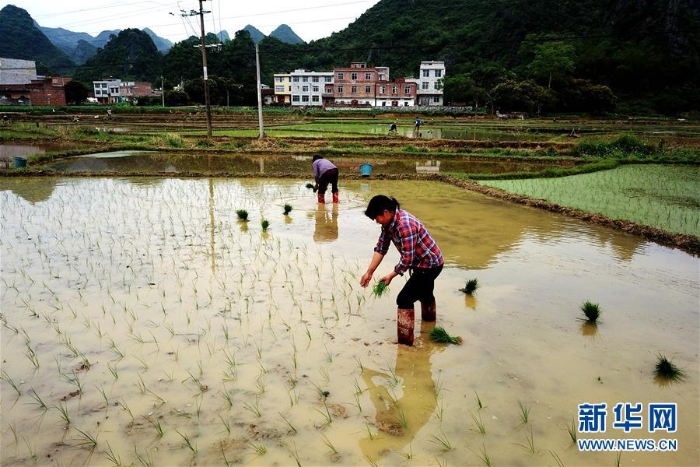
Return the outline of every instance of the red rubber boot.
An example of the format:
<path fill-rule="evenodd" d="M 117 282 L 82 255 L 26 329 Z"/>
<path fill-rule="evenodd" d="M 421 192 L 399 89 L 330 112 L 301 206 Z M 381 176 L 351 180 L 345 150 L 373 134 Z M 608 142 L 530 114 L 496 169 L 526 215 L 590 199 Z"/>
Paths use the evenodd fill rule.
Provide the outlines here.
<path fill-rule="evenodd" d="M 333 203 L 339 203 L 339 191 L 338 191 L 334 193 L 333 194 Z"/>
<path fill-rule="evenodd" d="M 325 194 L 318 193 L 317 196 L 318 203 L 325 203 Z"/>
<path fill-rule="evenodd" d="M 421 302 L 421 317 L 422 321 L 428 322 L 432 322 L 436 321 L 436 304 L 434 300 L 431 303 Z"/>
<path fill-rule="evenodd" d="M 399 308 L 397 312 L 397 329 L 398 343 L 403 345 L 412 346 L 414 341 L 415 312 L 413 308 L 409 309 L 403 309 Z"/>

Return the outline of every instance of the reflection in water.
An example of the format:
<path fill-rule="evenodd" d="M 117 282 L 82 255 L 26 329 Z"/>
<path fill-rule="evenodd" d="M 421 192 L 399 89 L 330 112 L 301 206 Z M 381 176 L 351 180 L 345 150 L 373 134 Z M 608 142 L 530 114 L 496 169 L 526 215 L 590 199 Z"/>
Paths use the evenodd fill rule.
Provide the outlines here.
<path fill-rule="evenodd" d="M 429 160 L 423 163 L 416 161 L 416 173 L 437 173 L 440 171 L 440 167 L 441 161 L 435 160 Z"/>
<path fill-rule="evenodd" d="M 598 329 L 597 324 L 588 322 L 585 322 L 581 324 L 581 334 L 584 336 L 589 336 L 593 337 L 597 335 Z"/>
<path fill-rule="evenodd" d="M 27 177 L 0 177 L 0 191 L 8 190 L 20 197 L 33 204 L 39 203 L 48 200 L 51 196 L 56 186 L 56 182 L 54 178 L 41 177 L 37 178 Z"/>
<path fill-rule="evenodd" d="M 338 239 L 338 203 L 319 203 L 315 217 L 314 241 L 318 243 L 325 242 L 332 242 Z M 332 206 L 331 210 L 326 209 L 329 204 Z"/>
<path fill-rule="evenodd" d="M 376 410 L 375 425 L 381 434 L 360 440 L 360 447 L 366 459 L 377 461 L 379 457 L 391 451 L 397 451 L 409 444 L 434 413 L 437 406 L 436 390 L 432 375 L 430 357 L 445 350 L 446 345 L 432 342 L 428 335 L 436 323 L 421 322 L 420 336 L 416 338 L 413 347 L 398 345 L 394 370 L 389 369 L 388 373 L 367 369 L 363 370 L 363 378 L 368 388 L 370 398 Z"/>
<path fill-rule="evenodd" d="M 465 294 L 465 306 L 474 310 L 478 309 L 477 308 L 477 301 L 476 297 L 472 294 Z"/>

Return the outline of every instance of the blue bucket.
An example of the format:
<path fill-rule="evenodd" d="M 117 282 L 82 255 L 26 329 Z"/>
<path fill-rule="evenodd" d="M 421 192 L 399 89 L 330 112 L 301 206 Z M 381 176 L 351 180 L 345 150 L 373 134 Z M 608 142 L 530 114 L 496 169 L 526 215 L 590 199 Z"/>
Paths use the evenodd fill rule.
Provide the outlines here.
<path fill-rule="evenodd" d="M 14 167 L 17 168 L 22 168 L 26 167 L 27 163 L 27 158 L 19 156 L 16 156 L 12 159 L 14 159 Z"/>
<path fill-rule="evenodd" d="M 360 165 L 360 172 L 362 176 L 370 176 L 372 172 L 372 165 L 367 163 Z"/>

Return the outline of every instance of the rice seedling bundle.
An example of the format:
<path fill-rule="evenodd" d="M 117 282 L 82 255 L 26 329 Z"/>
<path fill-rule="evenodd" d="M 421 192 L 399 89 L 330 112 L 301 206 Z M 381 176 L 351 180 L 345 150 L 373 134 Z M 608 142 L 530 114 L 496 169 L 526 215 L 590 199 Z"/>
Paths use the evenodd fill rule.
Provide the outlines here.
<path fill-rule="evenodd" d="M 380 297 L 387 292 L 388 292 L 388 285 L 383 281 L 378 281 L 374 286 L 372 293 L 375 297 Z"/>
<path fill-rule="evenodd" d="M 431 330 L 430 335 L 431 340 L 435 342 L 442 343 L 449 343 L 457 345 L 461 345 L 463 341 L 462 337 L 454 337 L 449 334 L 443 327 L 437 326 Z"/>

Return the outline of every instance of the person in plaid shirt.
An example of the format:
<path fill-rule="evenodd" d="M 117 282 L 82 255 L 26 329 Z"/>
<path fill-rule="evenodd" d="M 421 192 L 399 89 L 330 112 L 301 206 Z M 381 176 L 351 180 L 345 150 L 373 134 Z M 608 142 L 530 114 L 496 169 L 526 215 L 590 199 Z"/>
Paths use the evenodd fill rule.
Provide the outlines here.
<path fill-rule="evenodd" d="M 387 285 L 397 276 L 409 271 L 410 277 L 397 297 L 397 333 L 399 343 L 411 346 L 414 340 L 415 313 L 414 305 L 417 300 L 421 302 L 422 321 L 436 321 L 436 307 L 434 293 L 434 282 L 441 272 L 444 264 L 444 260 L 438 245 L 421 222 L 413 215 L 402 209 L 396 199 L 379 194 L 371 199 L 365 212 L 366 216 L 380 224 L 382 228 L 370 265 L 360 281 L 361 287 L 367 287 L 375 271 L 388 251 L 390 241 L 394 243 L 400 254 L 400 260 L 389 274 L 379 279 Z"/>

